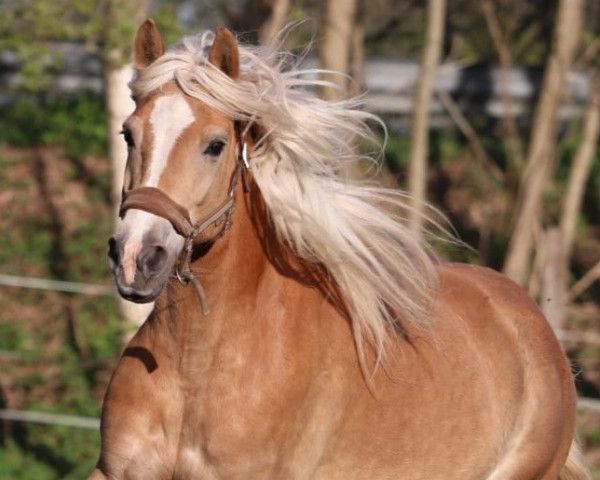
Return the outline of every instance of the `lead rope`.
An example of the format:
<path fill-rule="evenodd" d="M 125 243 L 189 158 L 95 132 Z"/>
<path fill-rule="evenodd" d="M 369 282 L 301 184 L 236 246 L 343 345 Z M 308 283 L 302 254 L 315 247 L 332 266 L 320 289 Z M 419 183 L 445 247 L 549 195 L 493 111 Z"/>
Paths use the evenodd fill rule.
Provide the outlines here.
<path fill-rule="evenodd" d="M 191 266 L 191 260 L 193 251 L 194 241 L 197 236 L 207 228 L 213 224 L 218 225 L 222 222 L 223 226 L 215 238 L 215 240 L 221 238 L 230 227 L 231 223 L 231 219 L 234 209 L 234 197 L 238 182 L 244 168 L 249 169 L 246 143 L 244 143 L 236 169 L 233 175 L 227 200 L 215 212 L 202 222 L 195 226 L 190 233 L 186 236 L 183 251 L 184 255 L 182 260 L 176 268 L 175 273 L 177 279 L 182 283 L 186 285 L 190 283 L 195 287 L 201 306 L 202 313 L 206 317 L 210 312 L 210 310 L 206 296 L 205 290 L 200 282 L 195 276 Z"/>

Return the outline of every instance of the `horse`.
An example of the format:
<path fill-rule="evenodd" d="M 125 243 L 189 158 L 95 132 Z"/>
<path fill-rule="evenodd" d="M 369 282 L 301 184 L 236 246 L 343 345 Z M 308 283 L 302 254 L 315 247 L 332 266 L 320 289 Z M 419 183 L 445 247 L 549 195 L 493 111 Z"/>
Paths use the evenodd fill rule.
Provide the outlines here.
<path fill-rule="evenodd" d="M 119 224 L 109 241 L 108 256 L 119 294 L 134 302 L 156 302 L 152 312 L 124 350 L 107 389 L 102 409 L 100 457 L 89 479 L 236 479 L 331 480 L 375 479 L 428 480 L 589 479 L 573 436 L 577 398 L 570 366 L 549 325 L 527 293 L 504 276 L 484 267 L 446 262 L 436 256 L 424 237 L 407 226 L 408 197 L 399 191 L 350 178 L 346 169 L 365 157 L 355 145 L 373 139 L 373 115 L 360 108 L 360 98 L 327 102 L 315 95 L 315 71 L 303 72 L 279 49 L 242 45 L 225 27 L 185 38 L 167 51 L 153 20 L 141 24 L 134 40 L 134 76 L 130 85 L 136 108 L 122 128 L 128 151 Z"/>

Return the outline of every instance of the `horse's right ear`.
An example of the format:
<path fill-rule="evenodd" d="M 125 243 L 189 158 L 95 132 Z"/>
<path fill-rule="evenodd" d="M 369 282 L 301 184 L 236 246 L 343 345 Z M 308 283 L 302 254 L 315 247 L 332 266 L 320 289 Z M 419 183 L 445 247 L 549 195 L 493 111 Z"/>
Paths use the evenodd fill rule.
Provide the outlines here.
<path fill-rule="evenodd" d="M 163 54 L 165 50 L 163 42 L 154 20 L 148 19 L 139 27 L 135 37 L 134 46 L 134 68 L 139 71 L 147 67 Z"/>
<path fill-rule="evenodd" d="M 221 27 L 217 28 L 214 41 L 209 53 L 208 58 L 211 63 L 234 80 L 238 78 L 240 70 L 240 64 L 238 44 L 233 34 L 226 28 Z"/>

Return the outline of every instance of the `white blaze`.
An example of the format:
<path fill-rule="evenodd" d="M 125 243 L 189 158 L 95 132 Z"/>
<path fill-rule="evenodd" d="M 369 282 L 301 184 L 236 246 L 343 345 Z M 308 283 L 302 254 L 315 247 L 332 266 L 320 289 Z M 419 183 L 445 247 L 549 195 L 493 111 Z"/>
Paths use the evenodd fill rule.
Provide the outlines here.
<path fill-rule="evenodd" d="M 185 99 L 179 95 L 167 95 L 156 100 L 150 119 L 154 142 L 154 147 L 150 164 L 150 174 L 146 185 L 155 187 L 157 186 L 161 175 L 167 163 L 172 150 L 177 140 L 183 132 L 195 119 L 191 108 Z"/>
<path fill-rule="evenodd" d="M 123 278 L 126 285 L 130 285 L 134 282 L 136 269 L 136 259 L 138 254 L 142 247 L 141 240 L 136 237 L 135 239 L 131 240 L 131 239 L 125 244 L 121 264 L 123 274 Z"/>
<path fill-rule="evenodd" d="M 172 151 L 178 139 L 184 131 L 195 119 L 191 108 L 185 99 L 179 95 L 167 95 L 156 100 L 150 118 L 150 122 L 154 144 L 149 164 L 149 173 L 145 186 L 157 187 L 161 176 L 166 166 Z M 134 282 L 136 269 L 136 259 L 142 247 L 142 239 L 145 233 L 157 228 L 159 224 L 170 229 L 170 224 L 166 220 L 141 210 L 129 210 L 121 223 L 120 228 L 129 232 L 123 251 L 123 256 L 121 264 L 125 284 L 129 285 Z M 175 239 L 171 241 L 182 243 L 182 237 L 174 234 Z"/>

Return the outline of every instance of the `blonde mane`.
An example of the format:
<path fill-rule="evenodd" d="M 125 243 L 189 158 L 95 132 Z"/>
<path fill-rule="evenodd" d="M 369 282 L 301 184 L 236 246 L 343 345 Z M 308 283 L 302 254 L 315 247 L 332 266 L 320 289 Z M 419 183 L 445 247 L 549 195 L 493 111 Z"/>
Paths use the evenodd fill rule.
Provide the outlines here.
<path fill-rule="evenodd" d="M 130 85 L 134 97 L 143 97 L 168 82 L 175 80 L 184 92 L 235 119 L 259 125 L 262 136 L 251 153 L 250 162 L 254 178 L 262 194 L 278 238 L 300 258 L 324 266 L 343 294 L 352 318 L 353 331 L 360 359 L 364 361 L 364 344 L 369 343 L 381 359 L 390 326 L 410 322 L 419 326 L 428 325 L 428 314 L 437 284 L 432 254 L 424 242 L 409 230 L 401 214 L 410 209 L 405 193 L 359 183 L 344 177 L 345 170 L 363 158 L 356 150 L 358 140 L 378 141 L 366 122 L 381 122 L 373 115 L 360 110 L 360 99 L 326 102 L 310 91 L 318 86 L 317 71 L 302 71 L 290 67 L 290 56 L 275 50 L 240 45 L 241 76 L 234 81 L 209 63 L 206 58 L 214 37 L 211 31 L 195 36 L 187 37 L 132 80 Z"/>

